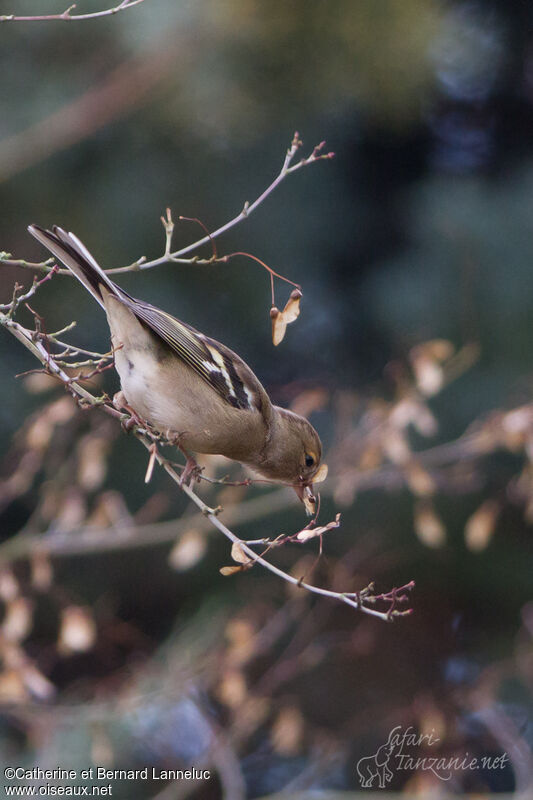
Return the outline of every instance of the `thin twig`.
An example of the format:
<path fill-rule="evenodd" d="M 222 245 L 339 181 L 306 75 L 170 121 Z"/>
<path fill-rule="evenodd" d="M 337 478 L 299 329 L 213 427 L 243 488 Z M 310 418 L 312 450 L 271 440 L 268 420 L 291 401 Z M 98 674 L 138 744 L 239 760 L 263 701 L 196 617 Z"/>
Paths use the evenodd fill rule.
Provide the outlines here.
<path fill-rule="evenodd" d="M 0 15 L 0 22 L 20 22 L 49 21 L 54 20 L 69 21 L 93 19 L 113 15 L 144 2 L 144 0 L 123 0 L 120 4 L 114 7 L 102 11 L 82 14 L 74 14 L 70 13 L 76 8 L 76 3 L 69 6 L 64 12 L 57 14 L 23 16 L 11 14 L 9 15 Z"/>
<path fill-rule="evenodd" d="M 252 565 L 258 564 L 286 582 L 320 596 L 328 597 L 344 603 L 367 614 L 386 621 L 409 612 L 395 609 L 398 590 L 393 589 L 391 593 L 374 597 L 370 592 L 364 590 L 360 593 L 352 592 L 337 592 L 308 583 L 285 572 L 254 552 L 249 545 L 230 530 L 218 517 L 221 508 L 211 509 L 189 486 L 181 484 L 181 477 L 172 464 L 155 448 L 153 439 L 144 428 L 135 427 L 131 430 L 135 436 L 145 447 L 171 478 L 201 511 L 210 522 L 233 543 L 238 544 L 250 559 Z M 0 324 L 16 337 L 41 363 L 49 373 L 59 379 L 70 393 L 85 407 L 100 407 L 107 413 L 117 419 L 124 420 L 124 415 L 111 405 L 106 396 L 96 397 L 64 372 L 44 345 L 42 340 L 46 336 L 29 330 L 18 323 L 7 313 L 0 313 Z M 374 604 L 377 600 L 382 600 L 390 603 L 388 610 L 384 612 L 368 606 L 366 603 Z"/>
<path fill-rule="evenodd" d="M 259 206 L 280 184 L 288 175 L 320 160 L 333 158 L 333 152 L 321 153 L 324 142 L 313 149 L 311 155 L 290 166 L 302 143 L 297 132 L 295 133 L 279 174 L 253 203 L 246 202 L 241 212 L 227 223 L 196 241 L 174 252 L 170 252 L 170 244 L 174 226 L 172 220 L 170 209 L 166 209 L 166 217 L 160 217 L 165 230 L 165 250 L 164 255 L 148 262 L 144 256 L 127 266 L 105 269 L 106 274 L 116 274 L 149 269 L 169 262 L 176 263 L 209 265 L 215 263 L 226 263 L 232 257 L 238 255 L 250 256 L 246 252 L 217 257 L 215 249 L 212 258 L 200 259 L 196 256 L 184 259 L 187 254 L 196 250 L 209 243 L 214 247 L 214 240 L 250 216 Z M 0 263 L 50 272 L 50 259 L 36 263 L 14 258 L 8 253 L 0 253 Z M 271 273 L 295 286 L 297 285 L 279 275 L 264 264 L 262 265 Z M 60 267 L 58 273 L 73 276 L 69 270 Z"/>
<path fill-rule="evenodd" d="M 290 166 L 302 143 L 297 132 L 296 132 L 289 147 L 280 172 L 272 182 L 252 204 L 246 202 L 241 212 L 231 220 L 219 228 L 193 243 L 162 257 L 149 261 L 141 259 L 126 267 L 122 267 L 106 270 L 108 274 L 131 271 L 137 269 L 146 270 L 180 258 L 217 238 L 243 220 L 249 217 L 259 206 L 277 187 L 288 175 L 304 167 L 321 160 L 333 158 L 334 152 L 322 153 L 325 142 L 321 143 L 313 149 L 311 155 Z"/>

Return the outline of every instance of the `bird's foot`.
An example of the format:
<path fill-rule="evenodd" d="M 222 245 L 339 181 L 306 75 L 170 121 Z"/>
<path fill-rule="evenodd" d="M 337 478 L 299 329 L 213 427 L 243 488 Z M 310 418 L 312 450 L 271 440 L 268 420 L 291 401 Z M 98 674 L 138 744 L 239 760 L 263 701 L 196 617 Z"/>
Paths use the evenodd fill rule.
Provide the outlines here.
<path fill-rule="evenodd" d="M 188 486 L 193 481 L 199 481 L 203 468 L 199 466 L 193 456 L 188 455 L 184 470 L 181 475 L 179 483 L 180 487 L 185 485 Z"/>
<path fill-rule="evenodd" d="M 183 437 L 186 435 L 186 432 L 177 432 L 171 429 L 167 429 L 164 435 L 169 444 L 176 447 L 188 458 L 188 453 L 184 449 Z"/>
<path fill-rule="evenodd" d="M 112 401 L 114 407 L 118 410 L 124 409 L 127 405 L 127 401 L 122 389 L 114 394 Z"/>
<path fill-rule="evenodd" d="M 122 426 L 127 432 L 131 431 L 134 427 L 139 426 L 144 428 L 148 428 L 146 421 L 141 418 L 133 408 L 129 405 L 123 392 L 119 390 L 113 397 L 113 405 L 117 410 L 126 411 L 129 416 L 121 420 Z"/>

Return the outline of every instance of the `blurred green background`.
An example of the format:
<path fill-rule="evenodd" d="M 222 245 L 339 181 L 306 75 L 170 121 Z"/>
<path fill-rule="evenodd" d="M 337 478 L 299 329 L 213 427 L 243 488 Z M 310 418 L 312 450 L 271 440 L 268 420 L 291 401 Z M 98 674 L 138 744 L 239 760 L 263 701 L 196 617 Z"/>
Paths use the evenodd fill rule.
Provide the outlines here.
<path fill-rule="evenodd" d="M 229 345 L 251 364 L 277 403 L 288 405 L 303 390 L 324 387 L 331 397 L 391 398 L 390 365 L 405 362 L 413 345 L 435 338 L 480 345 L 479 360 L 431 403 L 440 428 L 431 445 L 449 441 L 490 412 L 531 401 L 533 294 L 533 9 L 523 1 L 349 0 L 326 1 L 149 0 L 115 16 L 84 21 L 1 24 L 0 247 L 17 258 L 40 261 L 45 254 L 26 232 L 27 223 L 58 224 L 76 233 L 105 268 L 161 255 L 165 244 L 160 218 L 166 206 L 215 230 L 261 193 L 278 172 L 295 129 L 304 139 L 304 155 L 324 138 L 336 157 L 289 176 L 253 215 L 218 241 L 219 252 L 249 251 L 304 287 L 302 314 L 277 350 L 271 344 L 268 275 L 248 259 L 210 266 L 170 265 L 119 277 L 121 285 Z M 51 738 L 26 727 L 28 713 L 7 709 L 0 732 L 5 761 L 81 767 L 95 760 L 90 731 L 104 730 L 108 762 L 116 767 L 194 763 L 206 749 L 205 721 L 224 733 L 249 797 L 290 789 L 357 790 L 357 759 L 375 752 L 395 725 L 435 726 L 450 752 L 490 755 L 515 752 L 508 769 L 456 775 L 446 788 L 456 793 L 524 790 L 531 778 L 531 656 L 525 653 L 532 626 L 531 530 L 509 488 L 522 456 L 507 453 L 487 460 L 473 491 L 439 493 L 434 501 L 448 534 L 441 548 L 428 548 L 414 533 L 412 496 L 408 490 L 362 492 L 343 512 L 343 527 L 327 541 L 327 555 L 359 583 L 376 578 L 381 590 L 415 579 L 414 615 L 389 626 L 333 604 L 292 599 L 275 580 L 255 572 L 224 580 L 217 569 L 229 560 L 228 545 L 210 533 L 208 557 L 184 573 L 169 569 L 166 545 L 58 559 L 54 581 L 94 612 L 99 628 L 129 626 L 123 642 L 112 637 L 94 654 L 47 662 L 46 645 L 56 633 L 44 601 L 29 650 L 60 693 L 53 703 L 82 702 L 80 712 L 41 708 L 37 715 Z M 284 634 L 243 667 L 248 690 L 268 702 L 268 711 L 247 734 L 237 730 L 238 708 L 214 686 L 229 669 L 227 648 L 236 619 L 259 632 L 273 619 L 284 619 Z M 51 330 L 77 319 L 73 341 L 94 351 L 109 347 L 106 320 L 87 293 L 69 278 L 56 278 L 41 289 L 35 303 Z M 163 520 L 193 513 L 161 474 L 144 486 L 145 459 L 135 441 L 122 437 L 115 444 L 104 489 L 119 493 L 133 515 L 157 492 L 168 497 Z M 31 394 L 13 376 L 36 365 L 8 334 L 0 336 L 1 381 L 0 436 L 6 452 L 14 431 L 44 402 L 41 394 Z M 495 533 L 482 553 L 465 547 L 464 523 L 486 498 L 496 498 L 502 507 Z M 295 506 L 236 529 L 246 539 L 299 528 L 301 510 Z M 7 540 L 23 527 L 39 499 L 38 486 L 3 511 L 1 537 Z M 143 703 L 107 718 L 105 700 L 131 684 L 141 663 Z M 49 13 L 65 10 L 59 1 L 2 2 L 0 13 Z M 432 775 L 396 772 L 388 788 L 425 793 Z M 327 447 L 334 445 L 335 402 L 313 417 Z M 15 280 L 29 283 L 29 272 L 4 265 L 0 271 L 0 296 L 7 302 Z M 116 786 L 115 797 L 155 797 L 159 788 L 138 783 Z M 278 746 L 275 725 L 286 706 L 298 716 L 277 723 L 297 740 L 294 748 Z M 176 223 L 175 246 L 193 241 L 203 233 L 193 222 Z M 217 782 L 192 789 L 199 798 L 220 796 Z M 101 9 L 106 3 L 79 0 L 77 13 Z M 332 519 L 340 505 L 327 496 L 323 520 Z M 279 556 L 286 569 L 303 553 Z M 272 680 L 279 662 L 288 674 Z M 278 286 L 278 306 L 288 293 Z"/>

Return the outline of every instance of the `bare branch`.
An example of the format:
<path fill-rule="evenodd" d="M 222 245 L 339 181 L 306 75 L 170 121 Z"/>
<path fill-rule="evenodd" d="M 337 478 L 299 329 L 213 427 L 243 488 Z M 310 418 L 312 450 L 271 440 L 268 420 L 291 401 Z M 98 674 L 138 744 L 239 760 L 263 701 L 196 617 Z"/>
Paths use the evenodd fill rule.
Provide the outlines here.
<path fill-rule="evenodd" d="M 386 621 L 391 621 L 394 617 L 404 615 L 410 611 L 400 611 L 396 607 L 399 602 L 404 602 L 405 594 L 415 584 L 409 584 L 399 590 L 394 589 L 389 593 L 375 596 L 368 588 L 359 592 L 336 592 L 306 582 L 287 573 L 254 552 L 250 544 L 233 533 L 219 518 L 220 508 L 211 508 L 188 486 L 181 483 L 181 477 L 172 463 L 161 455 L 153 438 L 147 429 L 134 425 L 131 431 L 150 453 L 151 470 L 155 462 L 162 466 L 171 478 L 200 510 L 210 523 L 228 538 L 233 544 L 237 544 L 250 559 L 251 565 L 258 564 L 280 578 L 311 593 L 337 600 L 363 612 Z M 40 362 L 48 373 L 59 379 L 70 394 L 84 407 L 100 407 L 108 414 L 124 422 L 124 416 L 111 404 L 106 396 L 97 397 L 80 385 L 77 379 L 72 379 L 56 361 L 47 348 L 47 336 L 39 330 L 32 331 L 21 325 L 13 319 L 9 311 L 0 313 L 0 324 L 16 337 Z M 390 607 L 385 611 L 380 611 L 373 606 L 381 601 Z"/>
<path fill-rule="evenodd" d="M 171 253 L 166 253 L 159 258 L 149 261 L 141 259 L 128 266 L 106 270 L 110 274 L 135 270 L 144 270 L 161 265 L 170 261 L 181 261 L 182 257 L 217 238 L 251 215 L 259 206 L 279 185 L 288 175 L 304 167 L 321 160 L 333 158 L 334 152 L 322 153 L 325 142 L 321 143 L 313 149 L 312 154 L 293 165 L 292 162 L 302 143 L 297 132 L 293 136 L 291 144 L 288 150 L 281 169 L 278 175 L 256 200 L 251 204 L 246 202 L 241 212 L 231 220 L 219 228 L 193 243 Z M 212 263 L 212 258 L 205 262 Z M 190 263 L 189 259 L 184 262 Z"/>
<path fill-rule="evenodd" d="M 76 3 L 69 6 L 64 12 L 57 14 L 22 16 L 12 14 L 10 15 L 0 15 L 0 22 L 21 22 L 44 21 L 58 20 L 65 21 L 85 20 L 114 15 L 122 11 L 144 2 L 144 0 L 123 0 L 117 6 L 96 12 L 81 14 L 74 14 L 70 13 L 76 8 Z"/>
<path fill-rule="evenodd" d="M 201 264 L 226 263 L 232 256 L 243 255 L 250 257 L 248 253 L 236 253 L 218 257 L 215 249 L 212 257 L 201 259 L 196 256 L 184 258 L 188 254 L 210 243 L 214 249 L 214 240 L 250 216 L 261 204 L 280 184 L 288 175 L 321 160 L 334 158 L 333 152 L 322 153 L 324 142 L 314 148 L 311 155 L 290 166 L 295 155 L 302 145 L 299 134 L 295 133 L 279 174 L 252 204 L 246 202 L 241 212 L 227 223 L 196 241 L 171 253 L 171 243 L 174 227 L 170 209 L 166 209 L 166 216 L 161 218 L 165 233 L 165 253 L 160 257 L 148 262 L 144 256 L 127 266 L 105 269 L 106 274 L 116 274 L 149 269 L 170 262 L 188 264 Z M 46 272 L 50 271 L 53 260 L 49 259 L 42 262 L 29 262 L 23 259 L 13 259 L 11 253 L 0 253 L 0 263 L 12 266 L 18 266 Z M 288 280 L 267 266 L 262 264 L 271 274 L 286 281 Z M 73 276 L 69 270 L 60 267 L 58 273 Z M 180 219 L 189 219 L 181 216 Z"/>

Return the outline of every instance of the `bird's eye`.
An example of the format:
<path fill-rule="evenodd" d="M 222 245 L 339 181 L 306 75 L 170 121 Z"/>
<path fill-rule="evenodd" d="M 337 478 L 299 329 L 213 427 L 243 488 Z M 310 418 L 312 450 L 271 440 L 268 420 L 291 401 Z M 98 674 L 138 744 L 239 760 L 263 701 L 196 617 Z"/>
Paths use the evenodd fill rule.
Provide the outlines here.
<path fill-rule="evenodd" d="M 311 467 L 315 464 L 315 460 L 312 455 L 306 454 L 305 459 L 305 464 L 307 468 Z"/>

